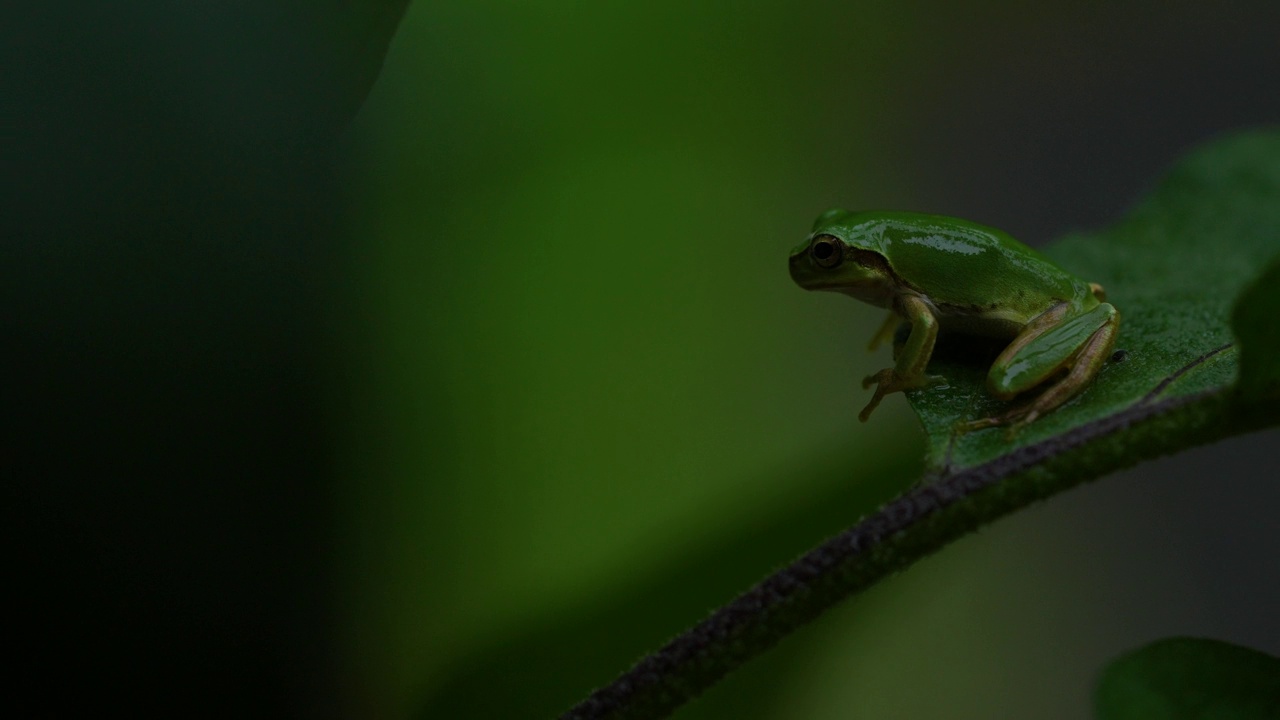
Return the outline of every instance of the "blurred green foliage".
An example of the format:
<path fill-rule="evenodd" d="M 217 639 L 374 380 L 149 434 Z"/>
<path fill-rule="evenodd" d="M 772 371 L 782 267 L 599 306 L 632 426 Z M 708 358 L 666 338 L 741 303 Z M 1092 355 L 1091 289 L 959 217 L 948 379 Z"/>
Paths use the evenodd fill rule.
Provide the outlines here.
<path fill-rule="evenodd" d="M 510 676 L 526 665 L 562 679 L 542 713 L 565 707 L 592 684 L 604 683 L 633 657 L 821 537 L 848 524 L 915 474 L 887 472 L 919 450 L 901 404 L 854 433 L 851 415 L 866 335 L 877 313 L 798 292 L 782 269 L 785 254 L 816 213 L 830 205 L 867 200 L 907 203 L 890 166 L 866 163 L 882 151 L 863 127 L 886 122 L 896 107 L 884 56 L 909 64 L 925 60 L 892 50 L 910 26 L 888 22 L 889 2 L 842 6 L 670 2 L 611 6 L 498 3 L 412 9 L 358 129 L 368 191 L 359 214 L 372 329 L 365 360 L 378 410 L 355 435 L 377 439 L 356 468 L 378 478 L 353 490 L 350 562 L 356 637 L 375 696 L 428 703 L 461 675 L 481 647 L 511 648 L 513 632 L 522 651 L 469 682 L 513 682 L 520 692 L 489 694 L 482 717 L 499 714 L 493 703 L 533 702 Z M 567 619 L 568 609 L 621 593 L 623 606 L 650 609 L 643 636 Z M 669 589 L 697 548 L 726 545 L 744 568 L 718 577 L 712 589 Z M 752 530 L 785 506 L 788 532 L 763 549 Z M 817 471 L 833 457 L 855 458 L 861 478 Z M 806 523 L 814 497 L 840 500 L 838 513 Z M 608 661 L 557 651 L 586 643 Z M 605 616 L 629 625 L 614 601 Z"/>
<path fill-rule="evenodd" d="M 1180 637 L 1160 640 L 1127 653 L 1109 664 L 1101 675 L 1095 698 L 1097 717 L 1103 720 L 1174 720 L 1184 718 L 1212 718 L 1226 720 L 1263 720 L 1280 716 L 1280 659 L 1252 649 L 1212 639 Z"/>
<path fill-rule="evenodd" d="M 1242 349 L 1239 389 L 1246 399 L 1273 397 L 1280 391 L 1280 368 L 1274 360 L 1280 348 L 1280 329 L 1274 321 L 1280 300 L 1280 293 L 1277 289 L 1280 278 L 1280 255 L 1277 255 L 1243 293 L 1233 315 L 1233 324 L 1238 327 Z"/>
<path fill-rule="evenodd" d="M 1017 134 L 992 139 L 978 154 L 1026 159 L 1025 175 L 1009 175 L 958 150 L 937 159 L 942 142 L 977 127 L 1074 129 L 1065 99 L 1089 96 L 1089 81 L 1130 56 L 1110 44 L 1134 36 L 1137 55 L 1198 24 L 1199 17 L 1127 7 L 1101 19 L 1078 8 L 1055 14 L 1004 2 L 973 8 L 883 2 L 520 3 L 493 1 L 412 6 L 355 130 L 352 230 L 357 236 L 359 318 L 352 330 L 362 403 L 349 418 L 341 578 L 354 707 L 365 717 L 543 717 L 561 710 L 781 562 L 856 519 L 912 480 L 921 445 L 904 402 L 894 399 L 868 425 L 857 424 L 858 378 L 884 364 L 864 349 L 881 313 L 837 297 L 816 297 L 792 286 L 783 260 L 818 212 L 834 206 L 906 208 L 968 215 L 1019 232 L 1051 211 L 981 202 L 1054 182 L 1033 160 L 1067 152 Z M 1046 621 L 1067 611 L 1087 572 L 1067 561 L 1046 574 L 1034 565 L 1053 532 L 1028 520 L 1015 543 L 984 544 L 980 537 L 828 617 L 681 712 L 687 717 L 844 717 L 858 709 L 876 715 L 983 717 L 1011 708 L 1040 717 L 1075 717 L 1087 703 L 1087 677 L 1053 662 L 1094 647 L 1105 634 L 1080 631 L 1096 609 L 1077 607 L 1074 624 Z M 1087 221 L 1066 183 L 1054 228 Z M 1201 130 L 1148 149 L 1155 162 L 1166 163 Z M 1083 63 L 1065 28 L 1093 34 L 1094 65 Z M 1001 206 L 1014 223 L 972 212 Z M 929 693 L 909 690 L 920 677 L 930 677 Z M 1022 569 L 1022 585 L 996 569 Z"/>
<path fill-rule="evenodd" d="M 921 447 L 905 404 L 896 398 L 862 427 L 857 379 L 884 362 L 862 350 L 879 313 L 791 287 L 782 260 L 816 213 L 832 206 L 910 208 L 974 217 L 1032 241 L 1113 217 L 1155 170 L 1208 133 L 1280 115 L 1271 17 L 1148 0 L 1113 6 L 859 2 L 415 3 L 352 133 L 343 133 L 374 78 L 404 0 L 370 3 L 144 2 L 26 3 L 0 23 L 0 110 L 6 189 L 0 259 L 5 411 L 0 446 L 20 674 L 13 684 L 51 713 L 86 700 L 169 716 L 512 717 L 552 714 L 779 563 L 853 520 L 914 477 Z M 684 717 L 885 716 L 1078 716 L 1096 664 L 1115 650 L 1111 636 L 1212 607 L 1201 572 L 1159 564 L 1171 542 L 1202 548 L 1250 525 L 1239 518 L 1272 506 L 1251 496 L 1217 525 L 1175 521 L 1201 498 L 1161 486 L 1115 504 L 1127 546 L 1150 536 L 1142 522 L 1174 528 L 1127 569 L 1140 589 L 1125 597 L 1079 549 L 1107 546 L 1105 502 L 1021 514 L 829 615 L 682 711 Z M 1261 578 L 1212 617 L 1247 623 L 1275 614 Z M 1215 476 L 1229 462 L 1203 455 Z M 1211 573 L 1231 565 L 1214 552 Z"/>

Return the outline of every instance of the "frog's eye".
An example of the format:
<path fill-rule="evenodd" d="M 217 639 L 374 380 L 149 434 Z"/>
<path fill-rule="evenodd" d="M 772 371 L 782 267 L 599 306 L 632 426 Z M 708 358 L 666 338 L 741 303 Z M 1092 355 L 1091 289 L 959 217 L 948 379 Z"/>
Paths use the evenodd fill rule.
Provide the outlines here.
<path fill-rule="evenodd" d="M 813 241 L 810 248 L 810 254 L 818 265 L 825 268 L 834 268 L 844 260 L 844 244 L 840 239 L 830 235 L 819 235 Z"/>

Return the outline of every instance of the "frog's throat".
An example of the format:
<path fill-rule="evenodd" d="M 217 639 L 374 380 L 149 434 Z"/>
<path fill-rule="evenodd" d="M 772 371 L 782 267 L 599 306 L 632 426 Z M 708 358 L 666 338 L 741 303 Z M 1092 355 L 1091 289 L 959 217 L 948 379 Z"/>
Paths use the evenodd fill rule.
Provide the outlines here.
<path fill-rule="evenodd" d="M 835 291 L 871 305 L 887 309 L 891 309 L 898 294 L 894 288 L 883 283 L 840 283 L 824 289 Z"/>

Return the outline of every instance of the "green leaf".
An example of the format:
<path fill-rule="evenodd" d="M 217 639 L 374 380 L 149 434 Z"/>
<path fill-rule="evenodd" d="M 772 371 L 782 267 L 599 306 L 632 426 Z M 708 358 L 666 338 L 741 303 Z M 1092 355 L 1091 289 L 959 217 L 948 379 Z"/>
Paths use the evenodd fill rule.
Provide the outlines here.
<path fill-rule="evenodd" d="M 971 342 L 941 343 L 929 372 L 944 375 L 949 384 L 910 392 L 908 398 L 925 427 L 929 441 L 928 464 L 935 473 L 971 467 L 1134 407 L 1232 385 L 1240 368 L 1230 324 L 1233 302 L 1243 288 L 1280 249 L 1280 133 L 1252 132 L 1217 142 L 1191 154 L 1170 172 L 1151 196 L 1116 226 L 1098 233 L 1069 236 L 1043 249 L 1045 253 L 1074 274 L 1105 286 L 1109 300 L 1122 314 L 1115 354 L 1092 385 L 1072 401 L 1023 429 L 1010 441 L 1001 427 L 957 436 L 952 429 L 957 421 L 989 416 L 1008 406 L 990 397 L 982 385 L 986 370 L 998 349 Z M 1273 292 L 1269 302 L 1260 301 L 1245 313 L 1260 342 L 1274 349 L 1278 344 L 1273 314 L 1266 311 L 1276 303 Z M 1263 349 L 1257 377 L 1269 377 L 1274 391 L 1275 371 Z"/>
<path fill-rule="evenodd" d="M 1095 699 L 1097 716 L 1103 720 L 1155 720 L 1179 718 L 1211 718 L 1219 720 L 1280 717 L 1280 659 L 1255 650 L 1216 640 L 1192 638 L 1171 638 L 1160 640 L 1124 655 L 1110 663 L 1102 674 Z"/>
<path fill-rule="evenodd" d="M 1091 237 L 1070 237 L 1050 251 L 1089 280 L 1106 284 L 1124 317 L 1118 348 L 1126 358 L 1112 362 L 1078 399 L 1032 425 L 1010 443 L 1001 430 L 975 432 L 953 441 L 950 432 L 953 422 L 997 409 L 980 385 L 984 365 L 974 357 L 979 348 L 954 344 L 930 368 L 950 372 L 949 386 L 916 393 L 911 397 L 928 431 L 935 481 L 921 484 L 757 584 L 637 664 L 562 716 L 576 719 L 661 717 L 825 610 L 984 525 L 1028 505 L 1141 460 L 1280 423 L 1280 405 L 1247 390 L 1273 376 L 1266 366 L 1275 342 L 1268 343 L 1269 272 L 1241 304 L 1237 333 L 1250 357 L 1245 383 L 1236 391 L 1239 354 L 1228 321 L 1236 295 L 1280 249 L 1280 132 L 1233 136 L 1194 153 L 1175 168 L 1152 197 L 1116 228 Z"/>
<path fill-rule="evenodd" d="M 1240 377 L 1236 387 L 1241 399 L 1246 402 L 1255 402 L 1280 395 L 1280 328 L 1276 319 L 1280 316 L 1280 257 L 1276 257 L 1262 274 L 1241 296 L 1236 306 L 1232 321 L 1242 349 L 1240 361 Z"/>

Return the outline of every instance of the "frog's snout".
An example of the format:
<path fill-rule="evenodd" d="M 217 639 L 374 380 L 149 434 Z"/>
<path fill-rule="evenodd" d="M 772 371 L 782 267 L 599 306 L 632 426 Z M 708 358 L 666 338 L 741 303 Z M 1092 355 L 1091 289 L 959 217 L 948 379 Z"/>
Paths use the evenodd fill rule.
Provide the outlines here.
<path fill-rule="evenodd" d="M 807 252 L 801 252 L 797 251 L 789 256 L 789 271 L 793 280 L 799 284 L 803 284 L 803 280 L 811 275 L 811 270 L 808 266 Z"/>

